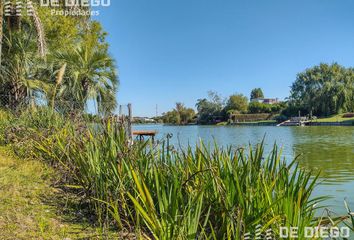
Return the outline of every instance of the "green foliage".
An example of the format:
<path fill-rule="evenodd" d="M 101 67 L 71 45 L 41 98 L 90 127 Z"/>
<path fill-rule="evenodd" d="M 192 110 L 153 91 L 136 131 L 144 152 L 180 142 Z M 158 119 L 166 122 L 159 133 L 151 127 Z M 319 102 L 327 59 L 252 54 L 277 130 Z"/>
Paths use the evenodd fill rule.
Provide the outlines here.
<path fill-rule="evenodd" d="M 208 95 L 208 99 L 204 98 L 205 99 L 198 99 L 196 105 L 198 112 L 198 123 L 203 124 L 211 124 L 224 119 L 223 104 L 221 98 L 217 93 L 213 92 L 209 92 Z"/>
<path fill-rule="evenodd" d="M 354 110 L 354 72 L 352 68 L 347 69 L 336 63 L 330 65 L 326 64 L 322 64 L 306 70 L 298 75 L 296 80 L 291 87 L 291 97 L 290 95 L 291 104 L 300 110 L 304 110 L 303 115 L 308 114 L 312 111 L 313 114 L 319 116 L 327 116 L 344 112 L 349 112 Z"/>
<path fill-rule="evenodd" d="M 185 124 L 192 123 L 196 115 L 194 109 L 190 108 L 186 108 L 183 103 L 176 103 L 176 107 L 173 110 L 163 114 L 162 118 L 164 123 L 176 124 L 180 125 L 181 123 L 182 125 Z"/>
<path fill-rule="evenodd" d="M 246 112 L 247 110 L 248 105 L 248 101 L 247 97 L 242 94 L 235 94 L 230 96 L 226 104 L 225 109 L 226 112 Z"/>
<path fill-rule="evenodd" d="M 25 158 L 34 157 L 34 146 L 35 142 L 42 138 L 48 137 L 54 130 L 64 127 L 66 121 L 61 115 L 57 114 L 53 114 L 52 110 L 43 106 L 42 108 L 33 108 L 23 109 L 20 114 L 13 116 L 7 121 L 0 121 L 0 127 L 3 123 L 5 126 L 3 132 L 3 142 L 11 146 L 15 153 L 19 156 Z"/>
<path fill-rule="evenodd" d="M 279 114 L 275 116 L 274 115 L 274 119 L 279 123 L 283 122 L 289 119 L 288 118 L 286 115 Z"/>
<path fill-rule="evenodd" d="M 2 49 L 0 71 L 0 106 L 6 106 L 14 110 L 28 104 L 28 97 L 39 99 L 49 105 L 56 103 L 53 108 L 61 112 L 68 108 L 76 110 L 83 111 L 89 102 L 95 102 L 99 112 L 103 115 L 112 112 L 117 105 L 115 96 L 118 86 L 118 79 L 115 62 L 108 52 L 108 45 L 105 39 L 106 34 L 99 23 L 85 18 L 78 18 L 67 16 L 58 16 L 50 14 L 51 8 L 41 8 L 35 5 L 33 17 L 20 17 L 14 16 L 6 18 L 0 27 L 7 26 L 3 34 Z M 66 71 L 61 73 L 64 80 L 57 84 L 57 77 L 61 69 L 66 63 Z"/>
<path fill-rule="evenodd" d="M 253 99 L 261 98 L 264 98 L 264 96 L 263 92 L 261 88 L 256 88 L 252 90 L 251 93 L 250 97 L 251 101 Z"/>
<path fill-rule="evenodd" d="M 5 111 L 0 109 L 0 144 L 4 144 L 5 142 L 5 134 L 6 130 L 9 125 L 14 119 L 12 114 L 7 111 Z"/>
<path fill-rule="evenodd" d="M 258 145 L 254 151 L 250 145 L 249 151 L 241 149 L 235 151 L 230 148 L 223 150 L 216 146 L 212 149 L 201 143 L 194 148 L 189 148 L 181 152 L 171 152 L 150 147 L 146 143 L 129 145 L 124 133 L 112 122 L 93 128 L 72 122 L 59 124 L 55 121 L 47 121 L 53 117 L 27 112 L 28 119 L 21 117 L 21 123 L 36 132 L 38 137 L 32 136 L 33 155 L 55 164 L 60 164 L 70 177 L 67 185 L 81 189 L 89 199 L 89 203 L 99 222 L 103 225 L 115 224 L 118 229 L 134 227 L 157 239 L 186 239 L 199 237 L 215 239 L 238 238 L 247 231 L 253 232 L 258 223 L 276 230 L 281 226 L 299 226 L 301 230 L 306 226 L 312 225 L 314 210 L 311 205 L 320 199 L 310 201 L 310 196 L 316 180 L 310 180 L 310 174 L 301 170 L 293 163 L 289 165 L 282 161 L 276 146 L 268 157 L 263 155 L 263 145 Z M 42 119 L 41 124 L 53 130 L 49 132 L 34 128 L 37 116 Z"/>
<path fill-rule="evenodd" d="M 258 113 L 271 113 L 271 105 L 258 102 L 251 102 L 248 107 L 248 112 L 253 114 Z"/>
<path fill-rule="evenodd" d="M 248 112 L 253 114 L 260 113 L 271 113 L 275 114 L 276 113 L 280 113 L 285 107 L 286 106 L 282 103 L 272 104 L 268 104 L 257 102 L 251 102 L 248 106 Z"/>
<path fill-rule="evenodd" d="M 130 144 L 124 132 L 116 123 L 109 120 L 104 123 L 88 124 L 82 119 L 65 119 L 50 111 L 43 110 L 38 112 L 28 111 L 7 127 L 14 130 L 20 126 L 32 132 L 31 143 L 22 137 L 16 138 L 18 142 L 24 142 L 23 148 L 31 148 L 31 155 L 57 166 L 63 175 L 63 182 L 68 188 L 79 189 L 85 196 L 89 207 L 100 224 L 107 227 L 115 225 L 117 229 L 132 229 L 144 238 L 165 239 L 240 239 L 245 232 L 254 233 L 255 227 L 260 224 L 267 228 L 272 228 L 277 236 L 280 226 L 299 227 L 301 233 L 305 226 L 314 226 L 319 223 L 314 220 L 315 204 L 322 199 L 311 199 L 311 194 L 316 184 L 317 178 L 312 178 L 311 172 L 306 172 L 298 167 L 295 161 L 290 164 L 281 159 L 281 154 L 276 145 L 269 155 L 264 154 L 263 143 L 247 149 L 220 148 L 216 145 L 212 148 L 201 143 L 178 152 L 172 152 L 163 146 L 157 148 L 146 142 Z"/>
<path fill-rule="evenodd" d="M 38 57 L 36 42 L 36 38 L 32 33 L 33 30 L 31 25 L 25 21 L 21 26 L 21 32 L 17 31 L 5 31 L 5 35 L 3 40 L 2 53 L 2 62 L 0 70 L 0 94 L 2 97 L 9 94 L 13 96 L 7 102 L 13 109 L 19 107 L 27 95 L 31 94 L 39 88 L 41 84 L 36 77 L 39 69 L 44 62 Z M 0 102 L 5 99 L 1 99 Z"/>

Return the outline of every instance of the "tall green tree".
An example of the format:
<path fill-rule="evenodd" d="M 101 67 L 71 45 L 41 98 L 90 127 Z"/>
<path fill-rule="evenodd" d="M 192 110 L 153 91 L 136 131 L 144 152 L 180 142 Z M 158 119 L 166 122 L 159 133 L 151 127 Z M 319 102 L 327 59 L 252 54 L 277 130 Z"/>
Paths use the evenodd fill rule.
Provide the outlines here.
<path fill-rule="evenodd" d="M 261 98 L 264 98 L 264 96 L 263 92 L 261 88 L 256 88 L 252 90 L 251 93 L 250 97 L 251 101 L 253 99 Z"/>
<path fill-rule="evenodd" d="M 11 14 L 8 16 L 4 16 L 4 6 L 3 1 L 1 1 L 0 12 L 0 83 L 1 85 L 0 94 L 4 94 L 8 96 L 7 102 L 12 108 L 16 108 L 19 104 L 24 103 L 27 96 L 34 94 L 41 84 L 40 85 L 37 78 L 36 80 L 36 70 L 38 69 L 38 65 L 42 64 L 47 51 L 46 50 L 46 44 L 43 27 L 42 23 L 35 6 L 31 5 L 27 6 L 32 10 L 32 15 L 23 17 L 15 14 L 16 6 L 11 1 L 9 6 Z"/>
<path fill-rule="evenodd" d="M 311 112 L 316 115 L 321 116 L 326 116 L 343 112 L 353 111 L 354 91 L 354 75 L 352 69 L 348 69 L 336 63 L 330 65 L 326 64 L 321 64 L 312 68 L 308 69 L 303 72 L 298 74 L 296 81 L 292 84 L 291 89 L 290 104 L 300 109 L 305 109 L 305 114 Z"/>
<path fill-rule="evenodd" d="M 84 36 L 84 40 L 73 49 L 68 49 L 64 52 L 57 52 L 56 57 L 61 64 L 66 63 L 67 64 L 63 87 L 66 87 L 66 91 L 62 91 L 62 95 L 57 96 L 66 101 L 72 101 L 75 109 L 82 110 L 85 108 L 88 101 L 92 100 L 96 102 L 99 112 L 105 114 L 111 112 L 115 108 L 117 103 L 115 95 L 119 84 L 118 76 L 116 70 L 116 65 L 114 59 L 108 54 L 108 46 L 104 40 L 104 35 L 99 24 L 94 21 L 88 30 L 90 33 Z"/>
<path fill-rule="evenodd" d="M 224 117 L 223 109 L 224 105 L 223 101 L 220 95 L 215 92 L 209 91 L 208 94 L 208 98 L 198 99 L 196 105 L 198 112 L 198 122 L 201 124 L 209 124 L 213 123 L 217 120 L 219 120 Z"/>
<path fill-rule="evenodd" d="M 187 124 L 192 122 L 195 116 L 195 112 L 194 109 L 190 108 L 186 108 L 184 104 L 179 102 L 178 102 L 173 110 L 163 114 L 163 121 L 166 123 L 179 124 L 177 125 L 183 124 L 181 125 Z"/>
<path fill-rule="evenodd" d="M 247 97 L 242 94 L 233 94 L 235 95 L 231 95 L 228 100 L 225 107 L 225 111 L 228 112 L 232 111 L 235 112 L 246 112 L 248 107 L 248 101 Z"/>
<path fill-rule="evenodd" d="M 2 61 L 0 67 L 0 83 L 1 87 L 0 91 L 0 95 L 6 95 L 9 99 L 5 100 L 12 108 L 16 108 L 21 104 L 25 103 L 27 97 L 35 95 L 42 84 L 38 78 L 38 70 L 41 65 L 45 63 L 43 56 L 41 52 L 44 45 L 38 45 L 38 38 L 33 32 L 35 31 L 31 22 L 21 18 L 21 23 L 17 23 L 12 22 L 11 17 L 8 17 L 3 37 L 2 52 Z"/>

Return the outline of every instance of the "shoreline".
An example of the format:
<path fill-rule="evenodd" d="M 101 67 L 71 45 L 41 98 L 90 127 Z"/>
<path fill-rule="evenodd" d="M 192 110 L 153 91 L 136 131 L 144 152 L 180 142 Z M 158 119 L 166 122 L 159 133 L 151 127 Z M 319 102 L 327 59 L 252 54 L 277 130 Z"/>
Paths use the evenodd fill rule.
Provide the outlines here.
<path fill-rule="evenodd" d="M 217 127 L 224 126 L 277 126 L 278 123 L 272 123 L 274 122 L 268 123 L 262 122 L 256 123 L 258 122 L 242 122 L 240 123 L 231 123 L 223 125 L 213 124 L 192 124 L 184 125 L 166 124 L 158 123 L 154 124 L 150 123 L 143 124 L 145 123 L 138 124 L 134 124 L 136 123 L 132 124 L 137 126 L 141 125 L 149 125 L 154 126 L 152 125 L 172 126 L 178 127 L 197 126 L 213 126 Z M 353 126 L 354 128 L 354 122 L 311 122 L 305 125 L 306 127 L 317 126 L 344 126 L 348 127 Z M 295 126 L 285 126 L 288 127 L 298 127 L 294 125 Z"/>

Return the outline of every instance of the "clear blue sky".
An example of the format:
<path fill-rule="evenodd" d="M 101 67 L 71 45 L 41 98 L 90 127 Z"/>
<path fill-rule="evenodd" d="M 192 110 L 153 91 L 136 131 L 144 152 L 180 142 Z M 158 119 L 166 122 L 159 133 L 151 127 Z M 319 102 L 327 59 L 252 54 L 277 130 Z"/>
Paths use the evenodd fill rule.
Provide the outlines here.
<path fill-rule="evenodd" d="M 354 0 L 178 0 L 112 0 L 112 5 L 108 8 L 101 9 L 98 19 L 109 34 L 108 40 L 111 46 L 110 51 L 117 61 L 121 84 L 117 95 L 119 103 L 124 104 L 129 102 L 133 104 L 134 116 L 154 116 L 157 103 L 159 113 L 170 110 L 176 102 L 182 102 L 193 108 L 197 99 L 207 97 L 207 90 L 215 90 L 225 97 L 237 92 L 248 95 L 253 87 L 261 87 L 267 97 L 286 98 L 289 93 L 289 87 L 295 79 L 298 72 L 321 62 L 331 63 L 337 62 L 345 66 L 354 66 Z"/>

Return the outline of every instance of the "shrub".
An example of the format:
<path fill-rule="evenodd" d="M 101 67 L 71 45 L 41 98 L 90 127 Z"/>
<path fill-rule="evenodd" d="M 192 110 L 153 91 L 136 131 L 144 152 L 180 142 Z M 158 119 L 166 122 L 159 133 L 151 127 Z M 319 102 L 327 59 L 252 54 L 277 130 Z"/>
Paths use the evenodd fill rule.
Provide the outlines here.
<path fill-rule="evenodd" d="M 12 114 L 6 111 L 0 109 L 0 144 L 4 144 L 5 142 L 5 135 L 6 129 L 11 121 L 12 122 L 13 122 L 13 118 Z"/>
<path fill-rule="evenodd" d="M 250 113 L 254 114 L 261 113 L 269 113 L 273 112 L 271 110 L 271 105 L 257 102 L 251 102 L 248 107 L 249 114 Z"/>
<path fill-rule="evenodd" d="M 286 121 L 288 118 L 287 116 L 280 114 L 276 116 L 275 115 L 274 120 L 275 120 L 279 123 Z"/>

